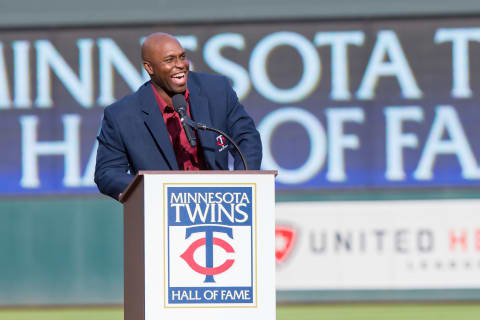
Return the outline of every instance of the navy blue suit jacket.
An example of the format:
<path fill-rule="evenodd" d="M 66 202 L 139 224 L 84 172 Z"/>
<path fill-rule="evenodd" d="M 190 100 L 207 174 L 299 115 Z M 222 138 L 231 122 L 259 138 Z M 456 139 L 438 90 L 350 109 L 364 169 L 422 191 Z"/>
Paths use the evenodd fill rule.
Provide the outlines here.
<path fill-rule="evenodd" d="M 99 144 L 95 172 L 95 181 L 100 191 L 116 199 L 125 189 L 139 170 L 178 170 L 175 154 L 160 110 L 152 90 L 152 85 L 150 81 L 143 85 L 135 92 L 110 105 L 105 109 L 101 129 L 97 138 Z M 262 150 L 260 138 L 253 121 L 239 102 L 236 94 L 225 77 L 194 72 L 190 72 L 187 84 L 190 96 L 190 112 L 193 120 L 223 131 L 235 141 L 244 155 L 250 170 L 256 170 L 260 169 Z M 223 149 L 216 143 L 218 134 L 208 131 L 198 130 L 199 143 L 202 148 L 208 169 L 213 170 L 228 170 L 228 158 L 227 151 L 231 152 L 235 160 L 234 169 L 243 169 L 240 157 L 231 147 Z"/>

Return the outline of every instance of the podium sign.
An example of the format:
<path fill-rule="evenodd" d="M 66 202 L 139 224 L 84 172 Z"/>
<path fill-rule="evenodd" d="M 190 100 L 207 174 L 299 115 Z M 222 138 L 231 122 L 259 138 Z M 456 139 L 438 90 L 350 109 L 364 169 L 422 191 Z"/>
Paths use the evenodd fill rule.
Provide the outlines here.
<path fill-rule="evenodd" d="M 120 200 L 124 202 L 125 254 L 125 319 L 226 319 L 232 320 L 259 319 L 275 319 L 275 288 L 274 183 L 274 171 L 218 171 L 180 172 L 168 171 L 164 172 L 140 172 Z"/>

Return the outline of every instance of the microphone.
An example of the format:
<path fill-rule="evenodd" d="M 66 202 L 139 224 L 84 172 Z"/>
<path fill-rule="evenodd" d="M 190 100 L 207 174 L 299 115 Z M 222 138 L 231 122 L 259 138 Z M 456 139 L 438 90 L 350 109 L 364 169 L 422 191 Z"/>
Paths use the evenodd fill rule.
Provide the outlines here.
<path fill-rule="evenodd" d="M 199 130 L 211 131 L 224 136 L 227 140 L 231 142 L 235 149 L 239 154 L 243 164 L 244 170 L 248 170 L 247 164 L 245 158 L 237 144 L 224 132 L 218 129 L 213 128 L 203 124 L 192 121 L 189 117 L 186 111 L 187 109 L 187 104 L 183 94 L 177 94 L 172 97 L 173 106 L 176 112 L 180 115 L 180 119 L 189 142 L 192 147 L 196 147 L 196 140 L 195 136 L 192 131 L 192 128 Z"/>
<path fill-rule="evenodd" d="M 191 147 L 196 147 L 196 138 L 194 134 L 190 125 L 192 122 L 189 117 L 187 113 L 187 103 L 183 94 L 177 94 L 172 97 L 173 106 L 175 110 L 179 115 L 184 130 Z"/>

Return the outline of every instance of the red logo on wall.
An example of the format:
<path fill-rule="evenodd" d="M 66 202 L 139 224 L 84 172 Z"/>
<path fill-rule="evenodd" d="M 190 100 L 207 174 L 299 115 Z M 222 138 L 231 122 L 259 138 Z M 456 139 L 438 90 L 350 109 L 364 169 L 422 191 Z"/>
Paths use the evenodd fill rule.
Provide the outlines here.
<path fill-rule="evenodd" d="M 275 248 L 276 246 L 275 252 L 276 262 L 281 263 L 285 262 L 292 250 L 294 246 L 296 238 L 296 231 L 293 227 L 277 225 L 275 229 Z"/>

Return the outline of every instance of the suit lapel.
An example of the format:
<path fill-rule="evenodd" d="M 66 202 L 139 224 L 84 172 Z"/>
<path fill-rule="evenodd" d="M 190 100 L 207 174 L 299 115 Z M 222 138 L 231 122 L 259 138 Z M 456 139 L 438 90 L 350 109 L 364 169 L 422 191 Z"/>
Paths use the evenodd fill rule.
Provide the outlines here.
<path fill-rule="evenodd" d="M 141 108 L 145 124 L 153 136 L 153 137 L 170 166 L 174 170 L 178 170 L 178 166 L 169 135 L 164 122 L 162 114 L 155 99 L 151 83 L 150 82 L 141 88 L 140 94 Z"/>
<path fill-rule="evenodd" d="M 207 126 L 211 126 L 210 114 L 208 101 L 206 97 L 202 96 L 200 88 L 192 81 L 190 81 L 194 79 L 189 78 L 188 86 L 190 97 L 190 109 L 191 115 L 194 121 L 203 124 Z M 208 164 L 210 169 L 214 169 L 218 166 L 215 165 L 215 136 L 209 131 L 197 130 L 198 137 L 205 157 L 205 159 Z"/>

